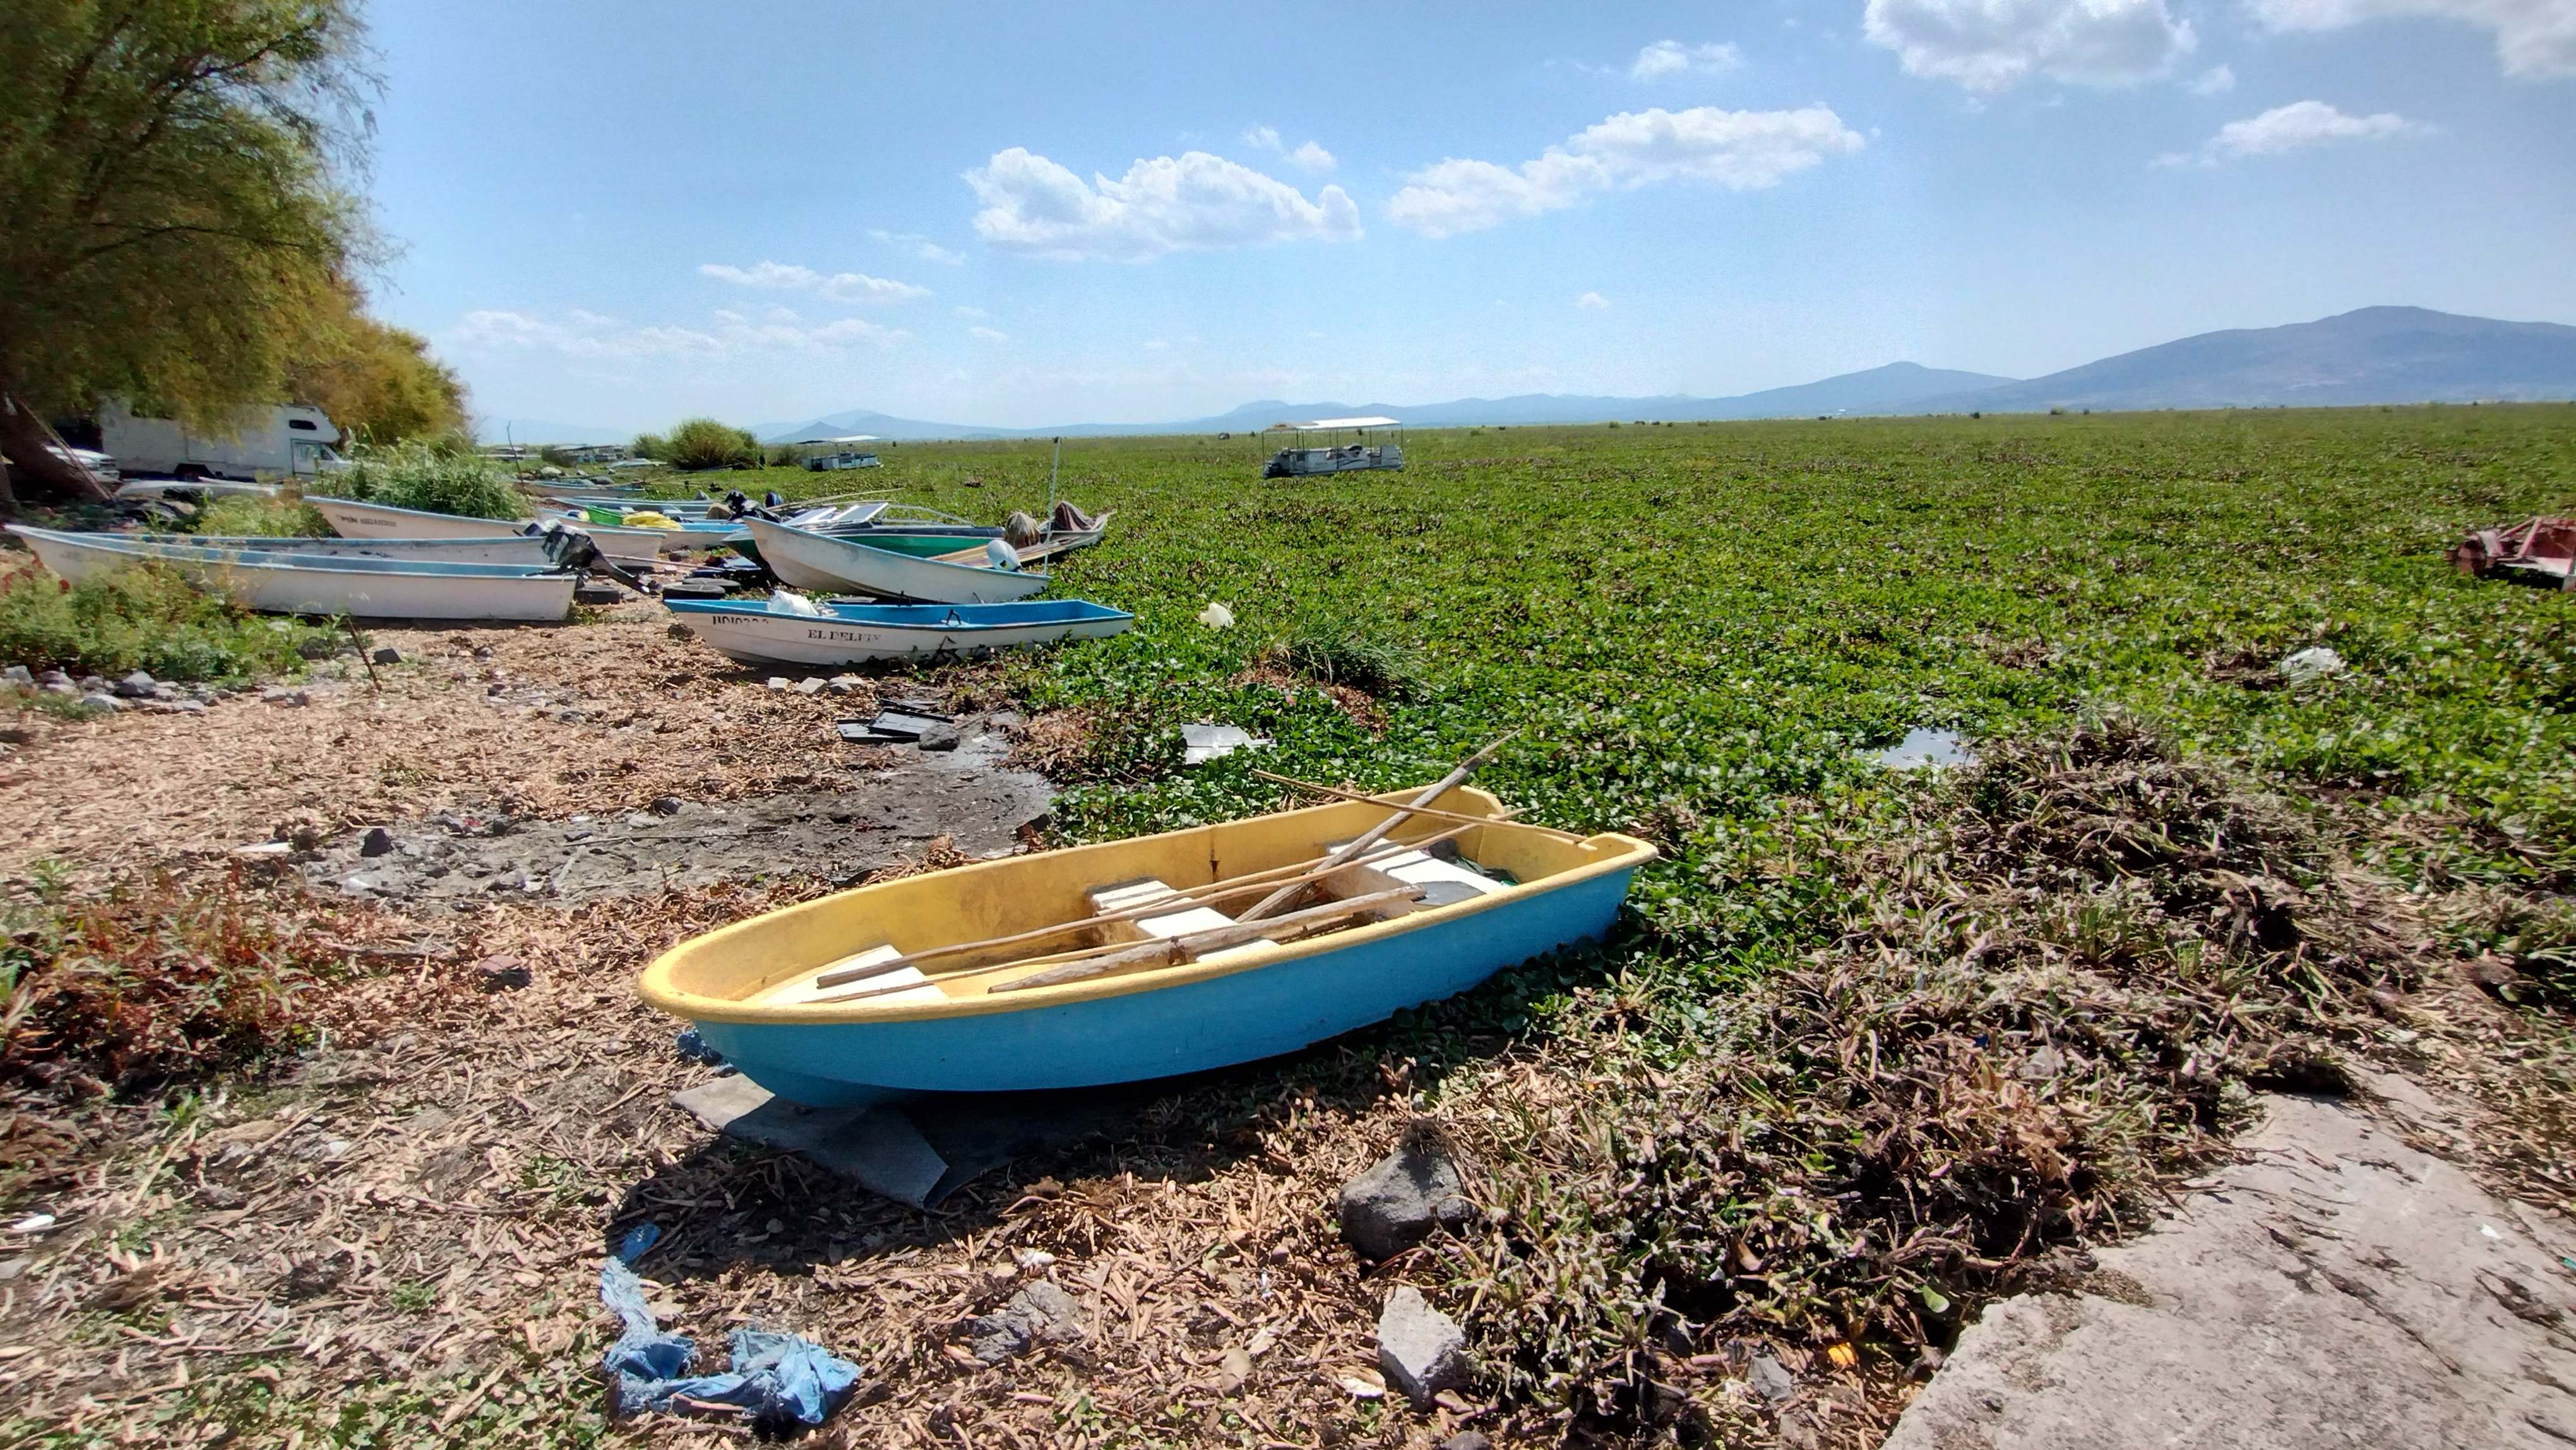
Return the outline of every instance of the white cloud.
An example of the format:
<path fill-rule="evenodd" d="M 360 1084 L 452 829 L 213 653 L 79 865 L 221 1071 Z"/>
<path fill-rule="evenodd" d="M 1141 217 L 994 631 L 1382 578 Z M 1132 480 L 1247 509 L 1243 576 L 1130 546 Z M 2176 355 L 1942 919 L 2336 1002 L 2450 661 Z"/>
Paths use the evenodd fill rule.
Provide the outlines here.
<path fill-rule="evenodd" d="M 749 269 L 714 263 L 700 264 L 699 273 L 727 283 L 761 289 L 811 291 L 828 300 L 866 303 L 902 301 L 931 295 L 929 288 L 853 272 L 826 275 L 807 267 L 764 261 Z"/>
<path fill-rule="evenodd" d="M 1998 94 L 2034 74 L 2060 81 L 2097 86 L 2128 85 L 2161 76 L 2196 44 L 2191 25 L 2172 16 L 2163 0 L 1867 0 L 1863 26 L 1869 41 L 1896 52 L 1905 71 L 1918 76 L 1955 81 L 1976 95 Z"/>
<path fill-rule="evenodd" d="M 810 268 L 764 261 L 752 268 L 745 269 L 723 264 L 701 264 L 698 270 L 704 275 L 738 285 L 762 288 L 800 290 L 812 287 L 821 280 L 821 275 Z"/>
<path fill-rule="evenodd" d="M 1337 160 L 1333 154 L 1312 140 L 1308 140 L 1286 156 L 1289 161 L 1309 173 L 1329 172 L 1337 166 Z"/>
<path fill-rule="evenodd" d="M 2156 159 L 2157 166 L 2213 166 L 2224 160 L 2276 155 L 2338 141 L 2375 140 L 2420 133 L 2427 129 L 2392 112 L 2355 117 L 2320 101 L 2307 100 L 2273 108 L 2254 117 L 2227 123 L 2196 152 L 2167 154 Z"/>
<path fill-rule="evenodd" d="M 2236 78 L 2230 66 L 2221 63 L 2190 83 L 2187 88 L 2196 94 L 2207 96 L 2225 93 L 2233 90 L 2236 85 Z"/>
<path fill-rule="evenodd" d="M 1007 333 L 986 326 L 978 325 L 968 328 L 969 335 L 978 339 L 989 341 L 998 341 L 1007 340 Z"/>
<path fill-rule="evenodd" d="M 1709 43 L 1686 46 L 1675 40 L 1666 39 L 1654 42 L 1642 48 L 1631 65 L 1628 75 L 1639 81 L 1662 79 L 1696 72 L 1711 73 L 1735 69 L 1743 63 L 1739 48 L 1730 43 Z"/>
<path fill-rule="evenodd" d="M 1607 308 L 1610 304 L 1598 291 L 1588 291 L 1577 297 L 1575 305 L 1580 308 L 1595 309 Z"/>
<path fill-rule="evenodd" d="M 1362 235 L 1357 208 L 1340 186 L 1328 185 L 1310 203 L 1298 189 L 1237 163 L 1199 151 L 1135 162 L 1122 180 L 1096 174 L 1091 184 L 1051 160 L 1016 147 L 995 154 L 987 165 L 964 176 L 985 206 L 972 220 L 977 233 L 995 247 L 1063 259 L 1143 261 L 1174 251 L 1211 249 L 1298 240 L 1346 241 Z"/>
<path fill-rule="evenodd" d="M 1277 153 L 1282 149 L 1281 137 L 1275 128 L 1265 125 L 1255 125 L 1245 131 L 1240 139 L 1256 149 Z"/>
<path fill-rule="evenodd" d="M 953 309 L 956 315 L 972 318 L 982 318 L 989 315 L 986 309 L 967 305 L 958 305 Z"/>
<path fill-rule="evenodd" d="M 732 310 L 715 311 L 711 329 L 670 326 L 628 327 L 613 318 L 576 309 L 556 320 L 497 308 L 469 312 L 448 335 L 460 348 L 490 351 L 547 351 L 575 357 L 610 359 L 682 358 L 716 362 L 756 353 L 818 353 L 864 343 L 888 347 L 909 339 L 910 334 L 853 317 L 807 327 L 786 310 L 773 308 L 760 323 Z"/>
<path fill-rule="evenodd" d="M 869 235 L 876 240 L 901 249 L 917 259 L 953 266 L 963 264 L 963 254 L 946 248 L 926 237 L 916 233 L 896 233 L 884 230 L 871 230 Z"/>
<path fill-rule="evenodd" d="M 1795 111 L 1728 111 L 1706 106 L 1673 113 L 1661 108 L 1612 116 L 1516 168 L 1478 160 L 1447 159 L 1412 175 L 1386 206 L 1389 219 L 1434 237 L 1484 229 L 1511 219 L 1574 206 L 1588 193 L 1682 180 L 1708 181 L 1739 190 L 1767 187 L 1832 155 L 1854 153 L 1865 143 L 1828 108 L 1819 105 Z"/>
<path fill-rule="evenodd" d="M 2258 21 L 2274 31 L 2318 31 L 2336 29 L 2386 17 L 2427 17 L 2467 23 L 2495 31 L 2498 56 L 2505 74 L 2526 78 L 2576 76 L 2576 0 L 2248 0 Z"/>

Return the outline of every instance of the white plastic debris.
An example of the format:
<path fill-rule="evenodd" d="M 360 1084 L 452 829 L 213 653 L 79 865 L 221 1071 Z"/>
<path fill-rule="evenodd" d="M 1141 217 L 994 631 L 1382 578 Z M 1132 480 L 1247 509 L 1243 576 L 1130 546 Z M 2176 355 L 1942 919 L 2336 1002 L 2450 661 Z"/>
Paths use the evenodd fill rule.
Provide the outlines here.
<path fill-rule="evenodd" d="M 54 1227 L 57 1222 L 56 1216 L 50 1213 L 34 1213 L 14 1222 L 8 1227 L 11 1234 L 27 1235 L 40 1234 Z"/>
<path fill-rule="evenodd" d="M 1197 616 L 1198 621 L 1211 628 L 1226 629 L 1233 627 L 1236 621 L 1234 613 L 1225 604 L 1211 601 Z"/>
<path fill-rule="evenodd" d="M 1269 739 L 1253 736 L 1238 726 L 1209 723 L 1191 723 L 1180 726 L 1184 745 L 1183 765 L 1198 765 L 1243 749 L 1266 747 L 1272 743 Z"/>
<path fill-rule="evenodd" d="M 2336 651 L 2324 646 L 2312 646 L 2289 655 L 2281 661 L 2278 667 L 2282 675 L 2293 685 L 2305 684 L 2339 675 L 2346 670 L 2345 663 Z"/>

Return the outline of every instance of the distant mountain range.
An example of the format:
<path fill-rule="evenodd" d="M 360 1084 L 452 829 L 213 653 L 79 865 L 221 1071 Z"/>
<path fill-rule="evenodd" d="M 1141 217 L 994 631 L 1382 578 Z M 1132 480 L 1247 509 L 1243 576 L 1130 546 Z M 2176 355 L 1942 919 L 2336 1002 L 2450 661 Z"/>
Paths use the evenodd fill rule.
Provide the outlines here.
<path fill-rule="evenodd" d="M 1215 417 L 1151 424 L 1078 424 L 1027 430 L 927 422 L 856 410 L 752 430 L 766 443 L 862 432 L 893 440 L 1242 432 L 1318 417 L 1386 415 L 1417 427 L 1644 421 L 1734 420 L 1825 415 L 2040 412 L 2053 408 L 2103 411 L 2576 399 L 2576 327 L 2467 317 L 2408 307 L 2372 307 L 2308 323 L 2206 333 L 2024 381 L 1900 362 L 1810 383 L 1726 398 L 1535 395 L 1422 404 L 1258 401 Z M 496 442 L 504 420 L 518 440 L 585 441 L 617 433 L 498 419 L 482 429 Z"/>

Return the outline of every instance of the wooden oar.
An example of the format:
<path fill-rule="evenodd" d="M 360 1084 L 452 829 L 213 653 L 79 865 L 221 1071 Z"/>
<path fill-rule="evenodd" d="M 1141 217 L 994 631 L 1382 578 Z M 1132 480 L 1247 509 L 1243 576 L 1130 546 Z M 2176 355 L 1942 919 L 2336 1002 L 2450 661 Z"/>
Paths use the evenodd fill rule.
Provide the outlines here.
<path fill-rule="evenodd" d="M 1464 782 L 1479 765 L 1519 734 L 1516 730 L 1483 747 L 1380 824 L 1326 858 L 1323 869 L 1328 870 L 1348 863 L 1451 789 Z M 1286 884 L 1238 916 L 1240 922 L 1257 921 L 1279 910 L 1306 888 L 1301 884 Z"/>
<path fill-rule="evenodd" d="M 1130 966 L 1176 965 L 1210 952 L 1274 937 L 1283 932 L 1372 911 L 1379 907 L 1416 900 L 1426 894 L 1424 886 L 1409 886 L 1347 898 L 1265 920 L 1234 923 L 1155 942 L 1137 944 L 1066 962 L 1029 976 L 989 987 L 987 995 L 1027 990 L 1086 978 Z"/>
<path fill-rule="evenodd" d="M 840 1004 L 918 990 L 922 987 L 969 980 L 1020 967 L 1039 965 L 1047 970 L 988 989 L 988 995 L 1085 978 L 1113 969 L 1136 965 L 1171 965 L 1203 953 L 1253 941 L 1306 934 L 1309 929 L 1395 901 L 1419 899 L 1426 888 L 1411 886 L 1338 901 L 1254 923 L 1235 923 L 1173 938 L 1136 943 L 1112 943 L 1046 958 L 1022 959 L 951 973 L 929 981 L 902 983 L 811 999 L 802 1006 Z"/>
<path fill-rule="evenodd" d="M 1324 856 L 1194 887 L 1181 888 L 1148 904 L 1115 912 L 1057 922 L 1011 935 L 926 948 L 882 961 L 823 974 L 814 980 L 814 989 L 823 990 L 884 975 L 928 960 L 1038 941 L 1086 927 L 1174 914 L 1189 907 L 1277 884 L 1305 886 L 1347 866 L 1415 850 L 1461 835 L 1472 826 L 1463 826 L 1373 852 L 1364 860 L 1326 867 Z M 1508 817 L 1474 818 L 1474 825 L 1491 824 Z M 1287 873 L 1294 880 L 1280 884 L 1273 879 Z"/>
<path fill-rule="evenodd" d="M 1396 804 L 1378 795 L 1362 794 L 1253 768 L 1250 772 L 1261 778 L 1350 802 L 1385 806 Z M 1515 811 L 1496 816 L 1476 816 L 1418 807 L 1407 807 L 1409 814 L 1430 819 L 1454 822 L 1467 826 L 1494 824 L 1509 819 Z M 1538 830 L 1569 839 L 1582 839 L 1573 833 L 1529 824 L 1528 829 Z"/>

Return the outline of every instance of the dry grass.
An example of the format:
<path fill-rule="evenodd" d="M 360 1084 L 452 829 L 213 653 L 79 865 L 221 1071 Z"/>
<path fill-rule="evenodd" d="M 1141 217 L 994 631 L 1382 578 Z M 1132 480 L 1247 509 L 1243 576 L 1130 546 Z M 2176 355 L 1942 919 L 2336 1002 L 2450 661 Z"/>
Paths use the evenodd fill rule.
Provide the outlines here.
<path fill-rule="evenodd" d="M 369 631 L 370 646 L 394 645 L 406 662 L 379 670 L 381 693 L 354 664 L 310 685 L 311 706 L 287 709 L 242 696 L 199 716 L 131 714 L 84 722 L 28 720 L 27 769 L 0 776 L 0 873 L 20 874 L 45 857 L 72 862 L 92 882 L 146 867 L 211 858 L 242 844 L 268 840 L 281 823 L 307 819 L 327 834 L 446 811 L 550 816 L 638 809 L 664 794 L 705 800 L 823 787 L 870 763 L 871 752 L 838 741 L 831 722 L 874 710 L 873 688 L 849 696 L 778 691 L 704 647 L 668 637 L 656 605 L 624 605 L 603 622 L 584 626 Z"/>

